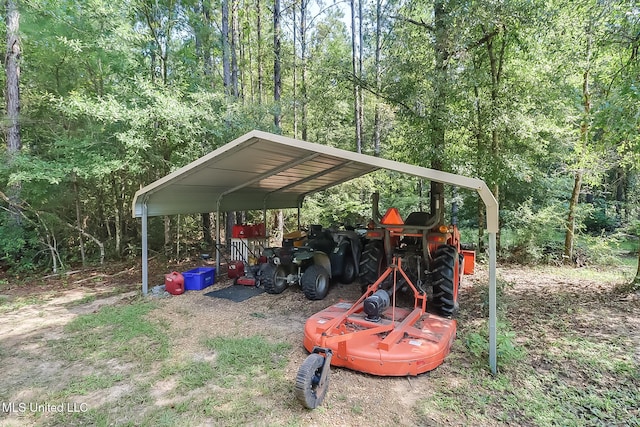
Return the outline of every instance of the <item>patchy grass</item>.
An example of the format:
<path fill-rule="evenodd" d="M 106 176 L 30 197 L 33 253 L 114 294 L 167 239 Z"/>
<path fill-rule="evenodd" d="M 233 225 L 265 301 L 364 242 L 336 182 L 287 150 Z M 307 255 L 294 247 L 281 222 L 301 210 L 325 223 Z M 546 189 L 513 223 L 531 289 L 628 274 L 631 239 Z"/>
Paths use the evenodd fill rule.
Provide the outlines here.
<path fill-rule="evenodd" d="M 39 305 L 45 302 L 49 298 L 46 298 L 41 295 L 30 296 L 18 297 L 13 299 L 7 296 L 0 296 L 0 314 L 16 311 L 24 307 L 34 305 Z"/>
<path fill-rule="evenodd" d="M 149 321 L 146 317 L 147 313 L 156 308 L 156 304 L 141 300 L 131 304 L 115 306 L 105 306 L 96 313 L 79 316 L 68 324 L 64 329 L 69 333 L 66 338 L 55 343 L 60 355 L 69 360 L 92 359 L 110 359 L 114 358 L 144 363 L 165 359 L 168 355 L 169 344 L 167 335 L 163 325 Z"/>
<path fill-rule="evenodd" d="M 271 344 L 264 338 L 260 336 L 251 336 L 246 338 L 224 337 L 216 337 L 206 340 L 205 345 L 216 353 L 216 375 L 220 378 L 237 377 L 242 375 L 250 379 L 265 375 L 268 376 L 273 375 L 283 368 L 286 362 L 285 352 L 291 348 L 288 344 L 280 343 Z"/>
<path fill-rule="evenodd" d="M 457 339 L 443 366 L 419 377 L 381 378 L 336 368 L 331 370 L 330 391 L 322 406 L 313 411 L 305 410 L 294 397 L 293 387 L 296 371 L 307 353 L 300 347 L 305 316 L 299 311 L 314 312 L 331 302 L 307 302 L 298 290 L 290 289 L 279 296 L 262 295 L 239 305 L 194 293 L 158 300 L 140 298 L 105 307 L 93 313 L 77 316 L 62 327 L 26 337 L 22 343 L 0 337 L 0 360 L 7 369 L 5 379 L 12 379 L 0 393 L 1 398 L 8 401 L 23 399 L 53 404 L 86 403 L 85 412 L 12 414 L 6 424 L 49 426 L 92 425 L 96 426 L 273 425 L 284 426 L 369 424 L 407 426 L 421 425 L 528 426 L 640 426 L 640 298 L 621 291 L 622 276 L 609 270 L 503 266 L 499 282 L 498 373 L 492 376 L 487 365 L 487 299 L 486 272 L 481 271 L 462 287 Z M 82 309 L 82 304 L 69 307 Z"/>

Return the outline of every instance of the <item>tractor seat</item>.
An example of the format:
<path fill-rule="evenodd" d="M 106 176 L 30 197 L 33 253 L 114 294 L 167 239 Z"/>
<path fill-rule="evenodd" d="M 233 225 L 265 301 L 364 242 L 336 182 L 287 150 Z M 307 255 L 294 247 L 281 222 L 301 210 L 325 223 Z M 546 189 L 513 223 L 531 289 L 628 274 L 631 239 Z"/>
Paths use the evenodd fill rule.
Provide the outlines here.
<path fill-rule="evenodd" d="M 315 238 L 319 237 L 322 233 L 322 225 L 312 224 L 309 228 L 309 237 L 311 238 Z"/>
<path fill-rule="evenodd" d="M 408 215 L 405 221 L 405 225 L 422 226 L 426 226 L 429 222 L 432 217 L 431 213 L 425 212 L 413 212 Z"/>
<path fill-rule="evenodd" d="M 308 240 L 308 246 L 316 250 L 322 251 L 327 254 L 331 253 L 336 244 L 331 233 L 327 230 L 322 230 L 313 237 Z"/>

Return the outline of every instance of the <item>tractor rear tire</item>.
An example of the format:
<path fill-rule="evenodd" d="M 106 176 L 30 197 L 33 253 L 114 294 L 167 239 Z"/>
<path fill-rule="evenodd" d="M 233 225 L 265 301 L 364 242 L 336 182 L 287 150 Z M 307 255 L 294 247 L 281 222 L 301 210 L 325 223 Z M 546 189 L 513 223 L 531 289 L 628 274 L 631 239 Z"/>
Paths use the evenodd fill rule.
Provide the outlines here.
<path fill-rule="evenodd" d="M 386 269 L 386 262 L 383 244 L 383 242 L 378 240 L 374 240 L 367 243 L 364 247 L 361 258 L 360 265 L 360 281 L 363 293 L 367 288 L 367 287 L 377 281 L 377 280 Z"/>
<path fill-rule="evenodd" d="M 300 400 L 305 407 L 310 409 L 314 409 L 320 405 L 325 398 L 328 388 L 330 371 L 328 372 L 324 383 L 322 387 L 319 386 L 319 383 L 325 359 L 322 355 L 316 353 L 312 353 L 305 359 L 298 372 L 296 377 L 295 392 L 296 397 Z"/>
<path fill-rule="evenodd" d="M 281 294 L 287 287 L 287 274 L 285 268 L 282 266 L 269 263 L 264 267 L 262 269 L 261 278 L 261 282 L 266 292 L 270 294 Z"/>
<path fill-rule="evenodd" d="M 328 292 L 330 283 L 329 274 L 324 267 L 314 264 L 307 268 L 300 279 L 300 283 L 304 294 L 310 300 L 321 300 L 325 298 Z"/>
<path fill-rule="evenodd" d="M 458 254 L 455 246 L 445 245 L 441 245 L 434 252 L 431 271 L 433 287 L 433 296 L 429 307 L 435 310 L 436 313 L 445 317 L 451 317 L 455 315 L 457 311 L 457 295 L 455 294 L 457 287 L 454 283 L 456 275 L 455 273 L 456 263 L 458 259 Z"/>

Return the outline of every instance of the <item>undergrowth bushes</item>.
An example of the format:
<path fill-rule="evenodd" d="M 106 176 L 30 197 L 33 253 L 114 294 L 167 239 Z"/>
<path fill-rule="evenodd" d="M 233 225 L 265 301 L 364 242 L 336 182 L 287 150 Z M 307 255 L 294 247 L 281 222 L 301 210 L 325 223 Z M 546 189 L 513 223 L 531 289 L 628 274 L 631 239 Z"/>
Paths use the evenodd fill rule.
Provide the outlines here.
<path fill-rule="evenodd" d="M 593 215 L 593 207 L 589 204 L 579 204 L 576 214 L 576 226 L 572 260 L 569 263 L 564 254 L 564 245 L 567 209 L 566 204 L 559 201 L 544 207 L 537 208 L 530 199 L 514 210 L 503 212 L 501 220 L 504 225 L 502 229 L 501 250 L 500 256 L 504 261 L 525 264 L 570 264 L 578 266 L 593 265 L 614 265 L 619 262 L 620 249 L 625 240 L 629 238 L 628 234 L 623 233 L 624 229 L 619 229 L 615 232 L 610 232 L 604 229 L 592 232 L 588 232 L 586 224 Z"/>

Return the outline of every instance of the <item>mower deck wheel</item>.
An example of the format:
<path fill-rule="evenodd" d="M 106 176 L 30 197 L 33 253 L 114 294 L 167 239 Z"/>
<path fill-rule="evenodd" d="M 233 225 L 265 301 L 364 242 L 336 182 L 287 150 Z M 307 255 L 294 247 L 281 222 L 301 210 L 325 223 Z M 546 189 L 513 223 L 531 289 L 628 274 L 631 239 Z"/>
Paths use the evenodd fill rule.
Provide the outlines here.
<path fill-rule="evenodd" d="M 295 394 L 305 407 L 310 409 L 314 409 L 320 405 L 324 399 L 328 390 L 329 378 L 329 372 L 327 372 L 324 383 L 320 384 L 321 375 L 325 361 L 325 357 L 316 353 L 312 353 L 305 359 L 298 372 L 296 377 L 295 390 Z"/>

